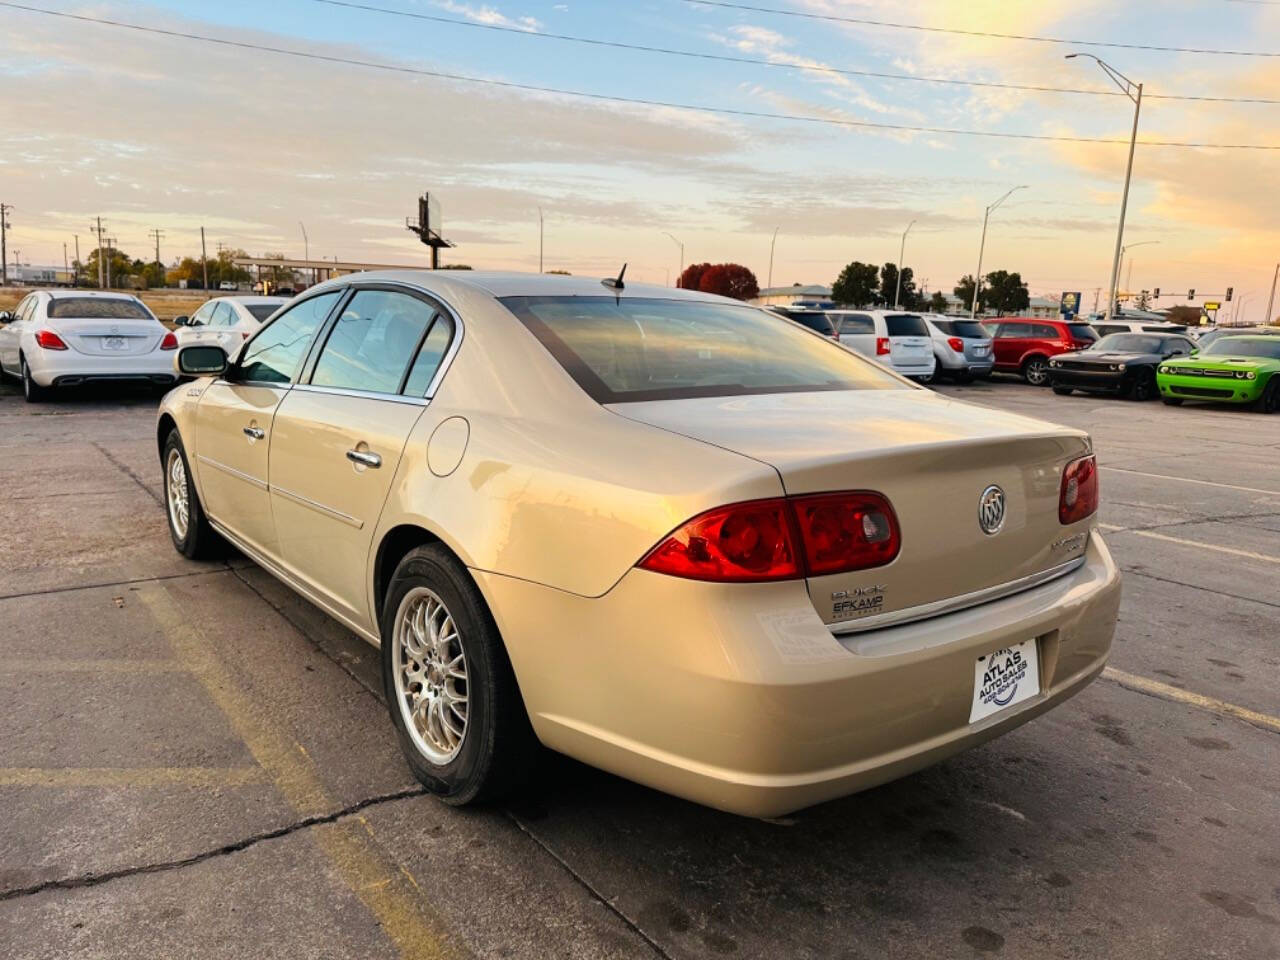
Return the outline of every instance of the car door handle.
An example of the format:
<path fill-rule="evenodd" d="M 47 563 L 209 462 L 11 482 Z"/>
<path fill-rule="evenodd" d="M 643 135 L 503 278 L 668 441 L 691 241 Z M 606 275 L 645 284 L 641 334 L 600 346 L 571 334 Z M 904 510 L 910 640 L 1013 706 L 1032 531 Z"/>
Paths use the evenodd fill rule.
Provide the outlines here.
<path fill-rule="evenodd" d="M 243 433 L 252 439 L 259 440 L 264 438 L 265 434 L 262 429 L 255 427 L 243 427 Z"/>
<path fill-rule="evenodd" d="M 382 464 L 382 459 L 380 455 L 372 452 L 353 449 L 346 452 L 347 459 L 357 464 L 373 468 L 379 468 Z"/>

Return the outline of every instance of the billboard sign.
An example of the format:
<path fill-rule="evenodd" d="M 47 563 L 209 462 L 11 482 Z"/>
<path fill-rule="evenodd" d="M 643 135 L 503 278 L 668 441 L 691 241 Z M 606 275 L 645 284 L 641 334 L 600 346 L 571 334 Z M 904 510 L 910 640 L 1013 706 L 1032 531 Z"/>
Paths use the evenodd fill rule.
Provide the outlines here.
<path fill-rule="evenodd" d="M 1078 315 L 1080 308 L 1081 296 L 1080 292 L 1063 292 L 1060 304 L 1060 312 L 1065 317 L 1072 317 Z"/>

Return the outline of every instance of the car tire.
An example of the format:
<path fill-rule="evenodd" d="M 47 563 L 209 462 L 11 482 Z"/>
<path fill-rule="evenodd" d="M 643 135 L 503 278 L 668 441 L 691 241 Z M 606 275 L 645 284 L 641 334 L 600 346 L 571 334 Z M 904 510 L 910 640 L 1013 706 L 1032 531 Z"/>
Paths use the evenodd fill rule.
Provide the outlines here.
<path fill-rule="evenodd" d="M 1257 411 L 1266 414 L 1275 413 L 1280 407 L 1280 374 L 1273 374 L 1254 407 Z"/>
<path fill-rule="evenodd" d="M 972 383 L 974 379 L 973 375 L 969 370 L 965 369 L 957 372 L 954 376 L 956 382 L 963 385 Z"/>
<path fill-rule="evenodd" d="M 1154 372 L 1147 370 L 1140 370 L 1135 376 L 1127 392 L 1129 399 L 1138 402 L 1145 402 L 1159 394 Z"/>
<path fill-rule="evenodd" d="M 1024 360 L 1021 371 L 1024 381 L 1033 386 L 1041 387 L 1049 385 L 1049 369 L 1047 360 L 1043 357 L 1035 356 Z"/>
<path fill-rule="evenodd" d="M 421 784 L 448 804 L 459 805 L 496 800 L 527 781 L 539 751 L 506 649 L 491 613 L 464 566 L 443 545 L 435 544 L 413 550 L 398 564 L 384 599 L 380 626 L 383 684 L 388 709 L 408 766 Z"/>
<path fill-rule="evenodd" d="M 1180 406 L 1184 403 L 1182 398 L 1165 396 L 1161 398 L 1163 403 L 1170 406 Z"/>
<path fill-rule="evenodd" d="M 1059 385 L 1053 385 L 1052 389 L 1055 394 L 1062 396 L 1070 396 L 1073 392 L 1073 388 Z"/>
<path fill-rule="evenodd" d="M 32 377 L 28 366 L 25 357 L 20 356 L 20 376 L 25 401 L 29 403 L 36 403 L 48 401 L 52 396 L 52 390 L 36 383 Z"/>
<path fill-rule="evenodd" d="M 177 551 L 192 560 L 217 559 L 225 548 L 225 543 L 208 522 L 192 478 L 188 460 L 178 430 L 174 429 L 170 433 L 165 444 L 162 461 L 164 494 L 163 498 L 171 538 Z"/>

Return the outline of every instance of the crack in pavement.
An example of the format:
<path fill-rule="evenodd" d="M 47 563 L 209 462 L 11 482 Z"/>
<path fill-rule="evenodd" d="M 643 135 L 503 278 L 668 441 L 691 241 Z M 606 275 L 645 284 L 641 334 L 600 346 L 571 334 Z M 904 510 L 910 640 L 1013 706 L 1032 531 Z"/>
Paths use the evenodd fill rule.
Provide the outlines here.
<path fill-rule="evenodd" d="M 61 586 L 8 594 L 0 594 L 0 601 L 103 588 L 137 585 L 201 576 L 221 574 L 233 568 L 227 567 L 165 575 L 160 575 L 110 582 L 102 582 L 71 586 Z"/>
<path fill-rule="evenodd" d="M 173 871 L 245 850 L 266 841 L 281 838 L 312 827 L 331 824 L 378 805 L 428 794 L 425 788 L 418 787 L 370 797 L 328 814 L 310 816 L 281 827 L 258 833 L 244 839 L 183 858 L 66 878 L 53 879 L 29 886 L 0 890 L 0 902 L 27 897 L 51 890 L 66 890 L 92 887 L 127 877 Z"/>
<path fill-rule="evenodd" d="M 119 460 L 100 443 L 96 441 L 90 441 L 90 445 L 99 451 L 109 462 L 137 484 L 160 506 L 164 506 L 163 498 L 152 490 L 130 467 Z"/>
<path fill-rule="evenodd" d="M 1126 576 L 1132 575 L 1172 585 L 1176 585 L 1213 594 L 1222 597 L 1243 601 L 1277 609 L 1280 609 L 1280 603 L 1263 600 L 1257 598 L 1232 593 L 1153 574 L 1120 564 L 1121 568 Z"/>

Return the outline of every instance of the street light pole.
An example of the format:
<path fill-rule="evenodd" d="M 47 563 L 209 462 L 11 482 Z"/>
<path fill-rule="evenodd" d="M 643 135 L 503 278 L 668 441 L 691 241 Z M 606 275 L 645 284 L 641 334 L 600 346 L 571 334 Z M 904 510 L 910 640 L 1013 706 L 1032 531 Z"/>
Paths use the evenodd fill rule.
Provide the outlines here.
<path fill-rule="evenodd" d="M 1121 268 L 1123 265 L 1124 257 L 1128 250 L 1141 245 L 1151 245 L 1161 243 L 1157 240 L 1151 241 L 1142 241 L 1135 243 L 1122 246 L 1120 250 L 1120 259 L 1117 265 L 1117 277 Z M 1129 278 L 1126 282 L 1127 293 L 1131 293 L 1131 283 L 1132 261 L 1130 261 L 1129 268 Z M 1118 290 L 1113 289 L 1112 299 L 1115 300 L 1118 295 Z"/>
<path fill-rule="evenodd" d="M 664 235 L 668 236 L 680 249 L 680 272 L 677 281 L 677 287 L 680 287 L 682 283 L 682 277 L 684 270 L 684 244 L 669 232 L 663 231 Z"/>
<path fill-rule="evenodd" d="M 990 213 L 996 209 L 1016 190 L 1027 188 L 1025 184 L 1013 187 L 993 203 L 987 206 L 984 216 L 984 220 L 977 266 L 974 277 L 974 289 L 971 304 L 970 318 L 974 319 L 976 315 L 976 308 L 981 282 L 981 272 L 985 246 L 985 239 Z"/>
<path fill-rule="evenodd" d="M 897 281 L 895 287 L 895 292 L 894 309 L 899 309 L 902 274 L 902 263 L 905 252 L 905 240 L 911 228 L 917 220 L 913 219 L 908 225 L 902 236 L 900 247 L 900 254 L 897 267 Z"/>
<path fill-rule="evenodd" d="M 776 226 L 772 238 L 771 243 L 768 274 L 767 284 L 767 288 L 772 288 L 772 273 L 774 258 L 774 253 L 777 235 L 780 228 Z"/>
<path fill-rule="evenodd" d="M 304 224 L 299 220 L 299 225 L 304 241 L 304 259 L 309 261 L 309 239 Z"/>
<path fill-rule="evenodd" d="M 1272 311 L 1274 304 L 1277 281 L 1280 276 L 1280 263 L 1277 263 L 1276 269 L 1273 275 L 1273 282 L 1269 299 L 1268 304 L 1267 312 L 1263 319 L 1264 324 L 1271 324 L 1273 317 Z"/>
<path fill-rule="evenodd" d="M 1110 294 L 1106 308 L 1105 319 L 1110 322 L 1114 312 L 1124 229 L 1142 97 L 1143 85 L 1132 81 L 1095 55 L 1086 53 L 1081 54 L 1073 53 L 1066 55 L 1067 59 L 1083 56 L 1093 59 L 1116 85 L 1135 105 L 1132 130 L 1116 240 L 1110 284 Z"/>

